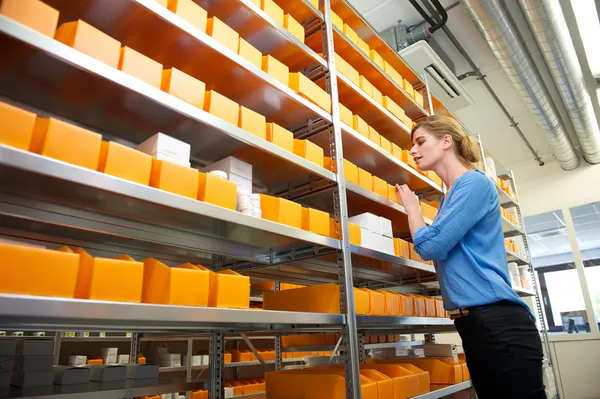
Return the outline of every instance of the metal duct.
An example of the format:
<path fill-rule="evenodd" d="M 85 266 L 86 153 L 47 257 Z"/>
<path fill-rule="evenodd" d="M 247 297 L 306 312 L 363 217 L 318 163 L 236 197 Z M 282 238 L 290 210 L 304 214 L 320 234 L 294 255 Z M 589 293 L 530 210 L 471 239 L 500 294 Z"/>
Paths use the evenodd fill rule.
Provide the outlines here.
<path fill-rule="evenodd" d="M 587 162 L 594 164 L 600 163 L 600 131 L 589 93 L 585 86 L 583 72 L 579 63 L 575 48 L 571 40 L 568 28 L 559 0 L 518 0 L 551 73 L 568 113 L 580 142 L 584 157 Z"/>
<path fill-rule="evenodd" d="M 509 79 L 532 112 L 536 115 L 538 121 L 548 134 L 548 140 L 561 167 L 566 170 L 572 170 L 578 167 L 579 159 L 565 131 L 554 105 L 517 28 L 503 1 L 495 0 L 460 0 L 473 20 Z"/>

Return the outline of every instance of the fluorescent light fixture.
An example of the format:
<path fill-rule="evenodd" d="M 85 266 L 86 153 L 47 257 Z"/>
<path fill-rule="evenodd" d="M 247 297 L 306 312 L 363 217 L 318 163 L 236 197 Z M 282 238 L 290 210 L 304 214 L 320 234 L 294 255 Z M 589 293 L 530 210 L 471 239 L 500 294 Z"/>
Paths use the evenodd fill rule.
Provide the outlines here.
<path fill-rule="evenodd" d="M 600 51 L 598 51 L 598 40 L 600 37 L 600 23 L 596 5 L 594 0 L 575 0 L 570 2 L 573 9 L 579 30 L 580 35 L 592 74 L 596 77 L 600 77 Z"/>

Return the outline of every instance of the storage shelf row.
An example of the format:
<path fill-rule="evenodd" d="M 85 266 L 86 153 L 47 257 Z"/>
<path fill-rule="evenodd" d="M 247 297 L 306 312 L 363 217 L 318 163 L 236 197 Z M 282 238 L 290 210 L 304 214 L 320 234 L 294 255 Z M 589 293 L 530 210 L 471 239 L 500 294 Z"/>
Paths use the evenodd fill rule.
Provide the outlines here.
<path fill-rule="evenodd" d="M 257 366 L 261 366 L 261 363 L 257 360 L 258 361 L 238 362 L 225 363 L 223 367 L 227 368 L 250 367 Z M 159 367 L 160 372 L 183 372 L 187 370 L 187 366 L 175 366 L 171 367 Z M 295 363 L 304 362 L 306 358 L 290 358 L 286 359 L 282 359 L 282 363 L 286 364 L 291 363 Z M 192 370 L 204 370 L 210 367 L 207 365 L 195 365 L 197 366 L 192 366 Z M 264 364 L 271 365 L 276 362 L 273 360 L 264 360 Z M 308 352 L 306 349 L 304 352 Z"/>

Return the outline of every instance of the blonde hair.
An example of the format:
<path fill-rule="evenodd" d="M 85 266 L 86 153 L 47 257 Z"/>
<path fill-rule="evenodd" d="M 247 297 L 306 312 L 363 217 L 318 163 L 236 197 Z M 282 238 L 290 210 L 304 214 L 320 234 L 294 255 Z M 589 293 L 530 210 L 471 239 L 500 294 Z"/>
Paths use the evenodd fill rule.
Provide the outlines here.
<path fill-rule="evenodd" d="M 411 132 L 411 140 L 415 132 L 420 128 L 426 128 L 429 133 L 440 139 L 447 135 L 451 136 L 453 140 L 453 147 L 455 153 L 463 164 L 469 168 L 472 164 L 480 162 L 481 156 L 478 144 L 473 137 L 469 136 L 463 126 L 453 118 L 446 116 L 433 115 L 417 123 L 413 128 Z"/>

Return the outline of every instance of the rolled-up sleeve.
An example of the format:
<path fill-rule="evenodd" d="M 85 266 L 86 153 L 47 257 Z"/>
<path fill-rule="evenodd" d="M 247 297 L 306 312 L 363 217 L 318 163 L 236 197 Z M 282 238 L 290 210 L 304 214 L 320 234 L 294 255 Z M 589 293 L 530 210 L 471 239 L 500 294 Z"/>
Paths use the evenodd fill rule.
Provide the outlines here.
<path fill-rule="evenodd" d="M 413 238 L 416 252 L 425 260 L 445 260 L 452 249 L 460 242 L 467 232 L 495 206 L 492 195 L 492 188 L 485 176 L 477 175 L 468 176 L 456 183 L 447 197 L 442 210 L 430 226 L 424 226 L 418 229 Z"/>

